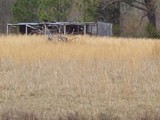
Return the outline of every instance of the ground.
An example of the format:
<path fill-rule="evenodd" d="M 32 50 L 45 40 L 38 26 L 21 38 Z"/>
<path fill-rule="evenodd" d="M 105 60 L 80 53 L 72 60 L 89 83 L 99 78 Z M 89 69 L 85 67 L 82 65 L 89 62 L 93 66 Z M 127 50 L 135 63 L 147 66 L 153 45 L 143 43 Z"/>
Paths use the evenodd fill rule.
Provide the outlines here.
<path fill-rule="evenodd" d="M 160 80 L 159 82 L 160 74 L 160 40 L 145 39 L 119 38 L 81 36 L 73 37 L 72 42 L 60 43 L 55 43 L 52 41 L 47 41 L 47 37 L 43 36 L 1 36 L 0 39 L 0 117 L 2 120 L 6 120 L 10 119 L 19 120 L 26 118 L 30 120 L 48 120 L 52 119 L 77 120 L 85 119 L 104 120 L 160 120 Z"/>

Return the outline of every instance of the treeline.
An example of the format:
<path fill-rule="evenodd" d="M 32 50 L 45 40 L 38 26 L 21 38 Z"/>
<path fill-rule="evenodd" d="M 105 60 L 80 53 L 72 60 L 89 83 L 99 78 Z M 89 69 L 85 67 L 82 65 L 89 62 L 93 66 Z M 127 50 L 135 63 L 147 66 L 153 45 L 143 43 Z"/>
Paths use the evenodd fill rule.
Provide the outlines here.
<path fill-rule="evenodd" d="M 78 12 L 77 14 L 80 14 L 81 17 L 73 19 L 75 20 L 73 21 L 81 21 L 85 22 L 92 21 L 103 21 L 111 23 L 115 24 L 114 25 L 114 35 L 120 35 L 120 3 L 114 3 L 107 6 L 105 5 L 109 4 L 104 2 L 106 1 L 102 0 L 56 0 L 16 0 L 12 9 L 12 14 L 15 22 L 28 22 L 47 21 L 56 22 L 63 21 L 67 21 L 68 17 L 72 11 L 73 6 L 76 6 L 76 8 Z"/>
<path fill-rule="evenodd" d="M 53 22 L 62 21 L 68 21 L 68 16 L 69 16 L 71 12 L 78 12 L 79 13 L 75 13 L 80 15 L 80 17 L 73 19 L 76 21 L 103 21 L 113 23 L 113 29 L 114 35 L 119 36 L 120 36 L 123 31 L 122 28 L 122 4 L 128 5 L 130 8 L 134 8 L 139 10 L 140 11 L 144 13 L 138 17 L 142 18 L 138 20 L 140 24 L 142 24 L 145 17 L 148 21 L 145 28 L 148 37 L 159 37 L 159 34 L 157 30 L 157 24 L 156 13 L 158 5 L 158 0 L 8 0 L 9 1 L 13 3 L 13 4 L 10 10 L 11 14 L 11 21 L 14 22 L 30 22 L 49 21 Z M 78 11 L 73 11 L 73 5 L 77 10 Z M 7 0 L 1 0 L 1 4 L 2 3 Z"/>
<path fill-rule="evenodd" d="M 78 21 L 89 21 L 93 20 L 95 16 L 95 12 L 97 5 L 97 0 L 83 0 L 79 1 L 73 0 L 22 0 L 16 0 L 16 1 L 12 9 L 12 10 L 14 21 L 19 22 L 24 22 L 43 21 L 67 21 L 67 17 L 68 17 L 74 5 L 76 5 L 76 7 L 81 14 L 82 18 Z"/>

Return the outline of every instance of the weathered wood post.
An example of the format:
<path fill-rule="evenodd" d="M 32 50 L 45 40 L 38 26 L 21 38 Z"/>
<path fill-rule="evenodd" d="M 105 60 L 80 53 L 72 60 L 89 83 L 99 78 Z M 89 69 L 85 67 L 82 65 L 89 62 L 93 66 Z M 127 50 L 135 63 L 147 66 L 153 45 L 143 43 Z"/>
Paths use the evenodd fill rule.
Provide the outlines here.
<path fill-rule="evenodd" d="M 9 33 L 9 24 L 7 24 L 7 36 Z"/>
<path fill-rule="evenodd" d="M 45 28 L 45 36 L 47 33 L 47 27 L 45 23 L 44 28 L 45 26 L 44 30 Z"/>
<path fill-rule="evenodd" d="M 26 32 L 25 30 L 27 36 L 28 34 L 28 25 L 26 25 Z"/>
<path fill-rule="evenodd" d="M 61 32 L 61 26 L 59 25 L 57 25 L 59 35 Z"/>
<path fill-rule="evenodd" d="M 86 31 L 87 27 L 85 23 L 84 28 L 84 34 L 85 36 L 87 32 Z"/>
<path fill-rule="evenodd" d="M 64 23 L 64 35 L 66 35 L 66 25 Z"/>

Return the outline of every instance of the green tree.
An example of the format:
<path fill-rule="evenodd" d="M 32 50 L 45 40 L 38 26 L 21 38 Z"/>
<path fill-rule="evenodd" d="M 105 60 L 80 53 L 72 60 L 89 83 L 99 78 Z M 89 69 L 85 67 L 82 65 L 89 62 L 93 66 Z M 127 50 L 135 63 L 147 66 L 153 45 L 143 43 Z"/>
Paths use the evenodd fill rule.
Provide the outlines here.
<path fill-rule="evenodd" d="M 15 4 L 13 5 L 12 12 L 13 17 L 14 21 L 19 22 L 29 22 L 38 21 L 37 10 L 38 12 L 38 1 L 40 0 L 16 0 Z"/>
<path fill-rule="evenodd" d="M 78 0 L 80 1 L 76 1 L 78 2 L 76 3 L 78 8 L 80 12 L 82 17 L 82 21 L 86 22 L 87 21 L 94 21 L 95 20 L 96 12 L 97 4 L 98 0 Z"/>
<path fill-rule="evenodd" d="M 68 16 L 72 6 L 72 0 L 39 0 L 39 4 L 38 15 L 40 19 L 40 20 L 44 21 L 42 20 L 55 21 L 65 21 L 67 17 Z"/>

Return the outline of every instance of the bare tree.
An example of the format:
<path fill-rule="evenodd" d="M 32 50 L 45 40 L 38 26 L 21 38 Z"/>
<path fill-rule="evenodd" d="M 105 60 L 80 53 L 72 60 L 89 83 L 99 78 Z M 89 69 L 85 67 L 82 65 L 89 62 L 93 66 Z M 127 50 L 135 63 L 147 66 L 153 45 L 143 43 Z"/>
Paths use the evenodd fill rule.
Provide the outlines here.
<path fill-rule="evenodd" d="M 156 7 L 157 0 L 105 0 L 105 6 L 104 4 L 103 9 L 109 5 L 116 3 L 120 3 L 122 2 L 127 4 L 130 5 L 130 6 L 138 9 L 144 11 L 144 16 L 143 14 L 142 19 L 145 17 L 147 17 L 149 21 L 149 22 L 156 31 L 156 13 L 157 5 Z"/>
<path fill-rule="evenodd" d="M 6 33 L 6 30 L 7 22 L 10 22 L 11 20 L 11 7 L 15 1 L 16 0 L 0 0 L 0 33 Z"/>

